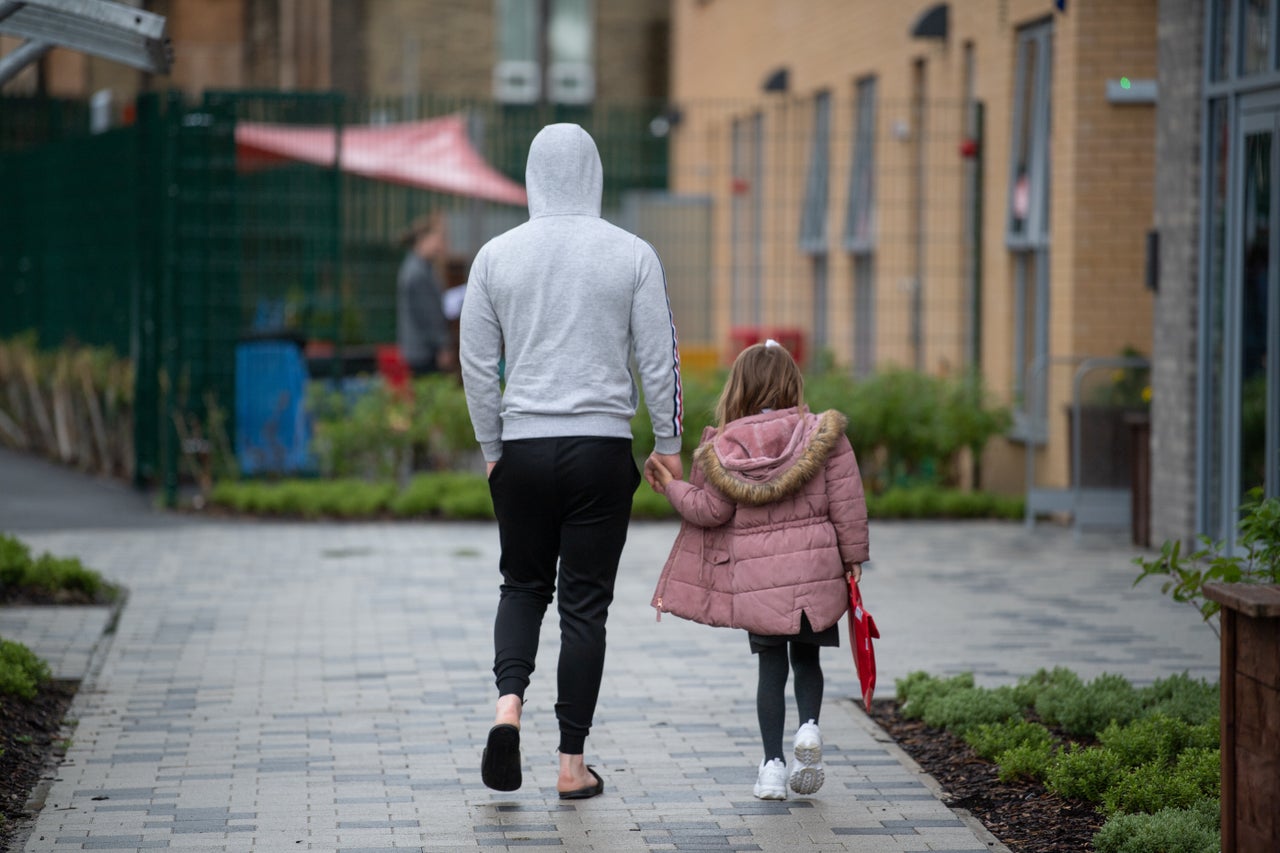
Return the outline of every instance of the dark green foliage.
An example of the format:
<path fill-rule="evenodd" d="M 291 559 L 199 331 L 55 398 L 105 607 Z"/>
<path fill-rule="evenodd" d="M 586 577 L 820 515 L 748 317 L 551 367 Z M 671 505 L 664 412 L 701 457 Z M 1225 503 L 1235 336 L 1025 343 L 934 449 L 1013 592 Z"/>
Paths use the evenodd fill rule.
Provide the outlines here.
<path fill-rule="evenodd" d="M 1102 746 L 1115 752 L 1125 767 L 1134 767 L 1149 763 L 1167 764 L 1185 750 L 1193 748 L 1216 748 L 1220 739 L 1217 721 L 1194 726 L 1186 721 L 1159 714 L 1134 721 L 1125 726 L 1113 723 L 1099 733 L 1098 738 Z"/>
<path fill-rule="evenodd" d="M 922 717 L 925 723 L 933 727 L 949 729 L 961 735 L 975 726 L 1006 721 L 1018 715 L 1022 711 L 1013 698 L 1011 688 L 986 689 L 972 688 L 943 691 L 924 702 Z"/>
<path fill-rule="evenodd" d="M 1025 708 L 1034 708 L 1041 694 L 1047 691 L 1075 691 L 1083 688 L 1083 683 L 1076 673 L 1064 667 L 1055 667 L 1052 671 L 1041 668 L 1035 674 L 1020 679 L 1013 689 L 1016 700 Z"/>
<path fill-rule="evenodd" d="M 487 482 L 483 476 L 476 474 L 453 472 L 440 472 L 418 475 L 412 478 L 407 486 L 390 500 L 389 507 L 392 513 L 398 517 L 424 517 L 442 514 L 444 504 L 449 495 L 456 491 L 471 492 L 477 484 L 488 490 Z"/>
<path fill-rule="evenodd" d="M 38 658 L 24 645 L 0 638 L 0 693 L 30 699 L 34 697 L 39 687 L 51 677 L 47 664 Z"/>
<path fill-rule="evenodd" d="M 999 780 L 1007 782 L 1017 778 L 1038 779 L 1044 776 L 1055 755 L 1054 748 L 1050 743 L 1028 742 L 997 754 L 995 760 L 999 768 L 998 774 Z"/>
<path fill-rule="evenodd" d="M 0 534 L 0 586 L 15 585 L 21 582 L 31 561 L 31 555 L 28 547 L 16 538 Z"/>
<path fill-rule="evenodd" d="M 1136 718 L 1141 712 L 1142 703 L 1139 693 L 1127 680 L 1118 675 L 1104 673 L 1082 688 L 1066 683 L 1048 684 L 1040 691 L 1035 701 L 1035 710 L 1047 724 L 1060 726 L 1070 734 L 1080 736 L 1093 736 L 1113 721 L 1124 724 Z"/>
<path fill-rule="evenodd" d="M 1097 747 L 1082 748 L 1077 744 L 1072 744 L 1067 749 L 1060 751 L 1046 769 L 1045 782 L 1047 788 L 1063 797 L 1095 801 L 1100 800 L 1123 767 L 1120 756 L 1113 751 Z"/>
<path fill-rule="evenodd" d="M 86 568 L 79 559 L 72 557 L 58 557 L 45 552 L 33 559 L 27 546 L 15 538 L 0 533 L 0 588 L 5 587 L 56 596 L 60 593 L 78 593 L 92 601 L 105 603 L 115 600 L 119 593 L 118 588 L 108 582 L 96 571 Z"/>
<path fill-rule="evenodd" d="M 964 740 L 982 757 L 993 761 L 1000 753 L 1023 746 L 1041 747 L 1051 747 L 1053 742 L 1051 734 L 1043 725 L 1019 718 L 997 723 L 975 725 L 963 735 Z"/>
<path fill-rule="evenodd" d="M 1220 693 L 1218 684 L 1205 681 L 1197 681 L 1185 673 L 1160 680 L 1140 691 L 1145 715 L 1161 714 L 1195 724 L 1213 723 L 1216 729 L 1220 708 Z"/>
<path fill-rule="evenodd" d="M 483 478 L 473 478 L 469 480 L 461 480 L 441 498 L 440 511 L 445 518 L 458 519 L 494 519 L 495 513 L 487 481 Z"/>
<path fill-rule="evenodd" d="M 1152 814 L 1120 814 L 1111 818 L 1093 838 L 1096 853 L 1217 853 L 1220 849 L 1220 805 L 1218 799 L 1207 799 L 1198 802 L 1190 808 L 1163 808 Z"/>
<path fill-rule="evenodd" d="M 974 687 L 973 673 L 963 673 L 948 679 L 942 679 L 917 671 L 896 682 L 898 700 L 902 705 L 901 711 L 904 717 L 911 719 L 922 718 L 929 703 L 940 697 L 959 690 L 970 689 Z"/>
<path fill-rule="evenodd" d="M 985 492 L 967 492 L 930 485 L 908 487 L 892 487 L 881 494 L 867 493 L 868 517 L 887 519 L 942 518 L 961 519 L 977 519 L 982 518 L 1016 520 L 1023 517 L 1024 503 L 1021 497 L 1007 497 Z"/>
<path fill-rule="evenodd" d="M 1101 798 L 1103 811 L 1109 815 L 1120 813 L 1153 813 L 1165 808 L 1189 808 L 1199 801 L 1218 795 L 1220 782 L 1220 753 L 1218 749 L 1192 748 L 1181 753 L 1172 765 L 1165 762 L 1153 762 L 1123 772 L 1107 789 Z"/>
<path fill-rule="evenodd" d="M 231 481 L 220 483 L 211 491 L 210 500 L 213 505 L 225 506 L 238 512 L 283 517 L 322 518 L 363 518 L 377 515 L 387 510 L 396 490 L 393 484 L 386 482 L 369 482 L 357 479 L 332 480 L 286 480 L 275 483 Z"/>

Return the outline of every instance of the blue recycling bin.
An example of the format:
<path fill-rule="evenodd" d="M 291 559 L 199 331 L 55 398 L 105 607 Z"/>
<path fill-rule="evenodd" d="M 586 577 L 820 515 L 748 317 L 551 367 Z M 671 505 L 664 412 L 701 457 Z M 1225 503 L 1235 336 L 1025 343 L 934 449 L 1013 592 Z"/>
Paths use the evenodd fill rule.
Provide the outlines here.
<path fill-rule="evenodd" d="M 236 348 L 235 415 L 235 440 L 237 460 L 242 474 L 290 474 L 314 471 L 315 467 L 310 448 L 312 425 L 305 407 L 305 398 L 308 379 L 306 365 L 300 347 L 293 341 L 265 340 L 239 343 Z"/>

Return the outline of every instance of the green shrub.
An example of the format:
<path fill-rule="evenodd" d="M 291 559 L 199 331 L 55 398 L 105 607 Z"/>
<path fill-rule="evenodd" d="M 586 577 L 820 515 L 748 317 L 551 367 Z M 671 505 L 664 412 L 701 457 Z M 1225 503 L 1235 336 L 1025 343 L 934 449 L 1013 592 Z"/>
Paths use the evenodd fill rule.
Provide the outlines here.
<path fill-rule="evenodd" d="M 867 493 L 868 516 L 873 518 L 892 519 L 934 518 L 971 519 L 985 518 L 1015 520 L 1023 517 L 1023 502 L 1021 498 L 1008 498 L 984 492 L 969 492 L 930 485 L 907 487 L 892 487 L 881 494 Z"/>
<path fill-rule="evenodd" d="M 1190 748 L 1214 748 L 1218 745 L 1219 735 L 1216 725 L 1205 724 L 1196 726 L 1179 719 L 1159 714 L 1137 720 L 1125 726 L 1113 722 L 1097 735 L 1102 746 L 1115 752 L 1120 758 L 1122 766 L 1131 768 L 1150 763 L 1168 764 L 1183 751 Z"/>
<path fill-rule="evenodd" d="M 95 602 L 111 602 L 120 594 L 118 588 L 106 581 L 101 574 L 84 566 L 78 558 L 55 556 L 49 553 L 44 553 L 33 559 L 27 546 L 13 537 L 0 535 L 0 587 L 7 586 L 53 595 L 66 592 L 79 593 Z"/>
<path fill-rule="evenodd" d="M 440 509 L 445 518 L 460 519 L 494 519 L 495 514 L 487 481 L 482 477 L 477 477 L 467 480 L 458 480 L 440 500 Z"/>
<path fill-rule="evenodd" d="M 1152 814 L 1122 814 L 1112 817 L 1092 839 L 1096 853 L 1217 853 L 1220 849 L 1220 805 L 1218 799 L 1202 800 L 1190 808 L 1163 808 Z"/>
<path fill-rule="evenodd" d="M 1082 689 L 1083 683 L 1075 672 L 1065 667 L 1055 667 L 1052 671 L 1040 668 L 1035 674 L 1021 678 L 1013 688 L 1015 698 L 1023 708 L 1034 708 L 1043 692 L 1050 691 L 1062 691 L 1066 692 Z"/>
<path fill-rule="evenodd" d="M 1165 762 L 1154 762 L 1122 772 L 1102 795 L 1102 810 L 1109 815 L 1120 813 L 1154 813 L 1164 808 L 1189 808 L 1199 801 L 1216 796 L 1220 785 L 1220 752 L 1216 749 L 1193 748 L 1182 752 L 1172 766 Z"/>
<path fill-rule="evenodd" d="M 1122 768 L 1120 756 L 1113 751 L 1097 747 L 1082 748 L 1077 744 L 1071 744 L 1067 749 L 1059 751 L 1045 770 L 1045 784 L 1049 790 L 1063 797 L 1095 801 L 1101 800 Z"/>
<path fill-rule="evenodd" d="M 0 533 L 0 586 L 17 585 L 21 582 L 31 561 L 31 555 L 28 547 L 18 539 Z"/>
<path fill-rule="evenodd" d="M 1011 688 L 986 689 L 974 687 L 970 688 L 945 691 L 931 697 L 924 704 L 922 718 L 927 725 L 950 730 L 962 736 L 968 730 L 978 725 L 1002 722 L 1019 715 L 1021 709 L 1013 698 Z"/>
<path fill-rule="evenodd" d="M 1218 684 L 1193 679 L 1185 672 L 1156 682 L 1140 691 L 1145 715 L 1161 714 L 1194 724 L 1217 723 L 1220 710 L 1220 693 Z"/>
<path fill-rule="evenodd" d="M 1105 673 L 1083 687 L 1064 682 L 1046 685 L 1035 699 L 1035 710 L 1047 724 L 1060 726 L 1070 734 L 1080 736 L 1093 736 L 1113 721 L 1124 724 L 1136 718 L 1141 710 L 1141 698 L 1135 688 L 1122 676 Z"/>
<path fill-rule="evenodd" d="M 973 727 L 962 736 L 981 758 L 994 760 L 1000 753 L 1027 745 L 1052 747 L 1053 739 L 1049 731 L 1043 725 L 1020 718 L 996 723 L 981 724 Z"/>
<path fill-rule="evenodd" d="M 898 699 L 901 705 L 901 713 L 905 718 L 914 719 L 923 717 L 929 704 L 937 699 L 960 690 L 972 689 L 975 685 L 972 672 L 963 673 L 948 679 L 941 679 L 922 672 L 915 672 L 896 682 Z"/>
<path fill-rule="evenodd" d="M 390 509 L 397 517 L 428 516 L 440 513 L 446 496 L 456 489 L 463 488 L 470 488 L 473 483 L 481 483 L 487 491 L 488 485 L 484 475 L 459 472 L 441 472 L 417 475 L 390 502 Z"/>
<path fill-rule="evenodd" d="M 22 644 L 0 638 L 0 694 L 13 695 L 28 699 L 34 698 L 39 687 L 51 677 L 47 664 Z"/>
<path fill-rule="evenodd" d="M 999 753 L 995 759 L 998 766 L 998 778 L 1002 781 L 1008 782 L 1018 778 L 1033 779 L 1043 778 L 1055 754 L 1052 743 L 1028 742 Z"/>
<path fill-rule="evenodd" d="M 665 519 L 675 517 L 676 513 L 667 498 L 654 492 L 647 483 L 642 482 L 633 497 L 632 512 L 632 518 Z"/>

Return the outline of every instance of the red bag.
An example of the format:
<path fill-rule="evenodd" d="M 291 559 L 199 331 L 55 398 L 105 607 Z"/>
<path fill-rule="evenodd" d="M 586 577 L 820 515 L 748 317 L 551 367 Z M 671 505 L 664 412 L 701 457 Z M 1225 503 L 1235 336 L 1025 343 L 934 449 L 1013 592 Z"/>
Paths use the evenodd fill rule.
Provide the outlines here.
<path fill-rule="evenodd" d="M 865 707 L 869 713 L 876 680 L 876 670 L 875 657 L 872 639 L 879 639 L 880 635 L 873 618 L 865 611 L 857 581 L 849 574 L 848 579 L 850 590 L 850 610 L 848 624 L 848 631 Z"/>

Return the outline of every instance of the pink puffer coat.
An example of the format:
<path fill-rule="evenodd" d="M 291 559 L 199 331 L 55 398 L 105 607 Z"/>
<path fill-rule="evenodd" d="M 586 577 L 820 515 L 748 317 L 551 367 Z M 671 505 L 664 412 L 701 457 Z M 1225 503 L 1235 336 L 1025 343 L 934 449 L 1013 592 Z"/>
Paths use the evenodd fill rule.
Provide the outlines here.
<path fill-rule="evenodd" d="M 665 494 L 684 521 L 661 575 L 651 604 L 659 610 L 709 625 L 743 628 L 762 635 L 790 635 L 800 631 L 802 611 L 816 632 L 835 624 L 848 609 L 849 595 L 844 565 L 868 560 L 868 532 L 865 500 L 854 452 L 844 433 L 848 419 L 834 410 L 817 415 L 793 408 L 741 418 L 726 425 L 719 435 L 709 428 L 695 454 L 689 482 L 672 481 Z"/>

